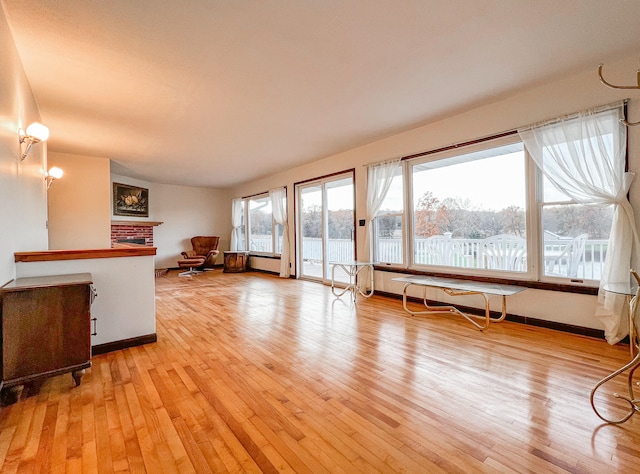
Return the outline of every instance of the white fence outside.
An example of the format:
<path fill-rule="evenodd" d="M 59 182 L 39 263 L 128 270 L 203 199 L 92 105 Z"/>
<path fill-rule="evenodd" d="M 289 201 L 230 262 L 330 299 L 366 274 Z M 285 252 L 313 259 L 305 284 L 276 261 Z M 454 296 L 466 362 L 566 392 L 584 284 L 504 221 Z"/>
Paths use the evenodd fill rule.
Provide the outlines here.
<path fill-rule="evenodd" d="M 346 262 L 354 259 L 354 245 L 352 239 L 329 239 L 327 247 L 327 262 Z M 302 255 L 304 261 L 309 262 L 318 263 L 322 261 L 322 239 L 318 238 L 304 238 L 303 243 Z"/>
<path fill-rule="evenodd" d="M 574 278 L 599 280 L 602 273 L 607 247 L 607 240 L 587 240 L 585 245 L 583 254 L 579 256 L 578 273 Z M 481 249 L 482 239 L 451 239 L 463 250 L 453 259 L 452 266 L 463 268 L 484 268 Z M 396 263 L 402 261 L 402 240 L 398 238 L 379 239 L 377 248 L 379 261 L 384 262 Z M 427 249 L 427 239 L 416 239 L 414 243 L 415 263 L 424 265 L 433 264 L 433 257 Z M 546 239 L 544 247 L 544 255 L 548 255 L 565 247 L 571 241 L 565 240 L 554 240 Z M 560 266 L 565 267 L 570 263 L 566 261 L 561 261 Z M 562 275 L 562 269 L 555 268 Z"/>
<path fill-rule="evenodd" d="M 578 272 L 574 278 L 598 280 L 602 273 L 607 247 L 607 240 L 587 240 L 583 254 L 579 257 Z M 450 266 L 461 268 L 484 268 L 484 260 L 481 253 L 481 247 L 482 239 L 451 239 L 459 250 L 453 260 Z M 402 241 L 399 237 L 388 239 L 379 239 L 377 243 L 378 261 L 382 262 L 397 263 L 402 261 Z M 326 248 L 328 262 L 341 261 L 349 261 L 354 259 L 353 246 L 353 241 L 349 239 L 330 239 Z M 314 263 L 322 263 L 322 238 L 304 238 L 303 243 L 302 255 L 305 262 Z M 428 239 L 424 238 L 414 240 L 415 263 L 425 265 L 434 264 L 433 257 L 427 249 Z M 261 237 L 255 236 L 251 242 L 251 251 L 271 252 L 271 236 Z M 568 240 L 555 240 L 545 239 L 544 255 L 556 252 L 568 244 Z M 568 262 L 561 262 L 560 267 L 568 265 Z M 558 273 L 562 273 L 561 267 Z"/>
<path fill-rule="evenodd" d="M 329 262 L 340 261 L 349 261 L 354 259 L 354 247 L 352 239 L 329 239 L 327 249 L 327 257 Z M 322 262 L 322 239 L 318 238 L 305 238 L 303 241 L 303 259 L 305 262 L 316 263 Z M 256 252 L 271 252 L 271 236 L 253 236 L 251 240 L 251 246 L 250 250 Z"/>

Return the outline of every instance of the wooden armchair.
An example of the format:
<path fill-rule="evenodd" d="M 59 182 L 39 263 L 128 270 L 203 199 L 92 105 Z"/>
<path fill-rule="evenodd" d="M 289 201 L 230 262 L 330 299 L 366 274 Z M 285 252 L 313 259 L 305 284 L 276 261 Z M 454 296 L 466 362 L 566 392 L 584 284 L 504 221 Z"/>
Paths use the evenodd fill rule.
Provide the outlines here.
<path fill-rule="evenodd" d="M 193 249 L 188 251 L 182 252 L 182 256 L 186 259 L 191 259 L 204 258 L 204 263 L 198 267 L 203 268 L 213 268 L 220 250 L 217 250 L 219 240 L 219 236 L 197 236 L 190 239 Z"/>

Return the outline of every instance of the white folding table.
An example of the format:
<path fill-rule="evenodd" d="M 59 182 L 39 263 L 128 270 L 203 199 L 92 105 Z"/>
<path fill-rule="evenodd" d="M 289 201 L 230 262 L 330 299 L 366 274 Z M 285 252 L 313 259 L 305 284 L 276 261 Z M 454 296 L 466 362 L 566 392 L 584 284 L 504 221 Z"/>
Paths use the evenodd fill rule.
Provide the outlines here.
<path fill-rule="evenodd" d="M 358 293 L 367 299 L 374 294 L 374 263 L 365 261 L 353 261 L 335 262 L 331 262 L 332 266 L 331 275 L 331 288 L 333 295 L 339 298 L 349 291 L 351 294 L 354 302 Z M 349 281 L 344 288 L 336 289 L 335 271 L 337 268 L 343 270 L 349 278 Z M 364 279 L 357 277 L 364 271 L 368 271 L 368 278 L 365 279 L 366 283 L 363 287 L 360 282 Z"/>

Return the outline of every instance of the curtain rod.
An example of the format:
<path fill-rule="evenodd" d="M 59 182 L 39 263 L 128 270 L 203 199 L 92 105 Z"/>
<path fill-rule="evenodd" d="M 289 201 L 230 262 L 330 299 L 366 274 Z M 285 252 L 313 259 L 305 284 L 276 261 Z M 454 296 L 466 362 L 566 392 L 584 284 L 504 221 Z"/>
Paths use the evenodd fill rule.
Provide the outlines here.
<path fill-rule="evenodd" d="M 270 190 L 262 192 L 261 192 L 239 198 L 240 199 L 247 199 L 258 196 L 266 194 L 268 194 Z M 286 193 L 287 189 L 287 187 L 285 184 L 284 186 L 280 186 L 275 188 L 271 188 L 271 189 L 284 188 Z"/>
<path fill-rule="evenodd" d="M 537 126 L 546 125 L 577 116 L 580 112 L 576 112 L 559 117 L 520 127 L 495 134 L 467 141 L 453 144 L 430 150 L 400 157 L 401 161 L 432 155 L 438 153 L 452 150 L 458 148 L 485 142 L 517 134 L 519 130 L 536 127 Z M 626 106 L 629 100 L 628 98 L 613 103 L 597 106 L 586 110 L 591 110 L 600 111 L 617 108 L 621 104 Z M 364 164 L 365 167 L 378 165 L 388 161 L 395 161 L 392 159 L 388 159 L 377 162 Z"/>
<path fill-rule="evenodd" d="M 497 139 L 510 136 L 517 134 L 517 130 L 511 130 L 488 136 L 464 142 L 456 143 L 450 145 L 435 149 L 410 155 L 404 156 L 400 159 L 403 161 L 434 154 L 462 147 L 464 147 Z"/>
<path fill-rule="evenodd" d="M 392 162 L 396 160 L 403 161 L 419 157 L 426 156 L 454 149 L 488 141 L 513 135 L 517 133 L 516 129 L 503 132 L 467 141 L 456 143 L 442 147 L 409 155 L 403 156 L 399 158 L 391 159 L 387 159 L 380 161 L 371 163 L 363 164 L 363 167 L 375 166 L 387 162 Z"/>
<path fill-rule="evenodd" d="M 520 127 L 518 127 L 518 130 L 528 130 L 561 122 L 561 121 L 576 118 L 581 114 L 587 112 L 592 112 L 597 113 L 612 110 L 618 107 L 627 105 L 629 100 L 628 98 L 620 100 L 610 103 L 592 107 L 551 119 L 545 120 Z"/>

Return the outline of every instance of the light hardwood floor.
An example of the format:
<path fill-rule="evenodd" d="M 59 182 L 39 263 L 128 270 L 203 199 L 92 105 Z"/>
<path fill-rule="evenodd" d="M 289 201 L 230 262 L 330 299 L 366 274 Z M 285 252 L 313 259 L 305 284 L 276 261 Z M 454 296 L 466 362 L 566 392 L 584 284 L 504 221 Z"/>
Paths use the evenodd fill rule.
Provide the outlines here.
<path fill-rule="evenodd" d="M 175 271 L 157 280 L 157 343 L 96 356 L 80 387 L 74 389 L 70 374 L 49 379 L 36 393 L 0 411 L 0 472 L 279 472 L 560 472 L 640 472 L 640 415 L 620 426 L 603 425 L 590 408 L 589 392 L 595 382 L 628 360 L 628 346 L 610 346 L 600 340 L 506 322 L 481 333 L 461 318 L 440 316 L 412 318 L 403 312 L 400 300 L 377 296 L 354 304 L 334 299 L 328 287 L 310 282 L 283 279 L 260 273 L 226 274 L 217 270 L 191 278 L 178 278 Z M 623 379 L 603 392 L 625 391 Z"/>

